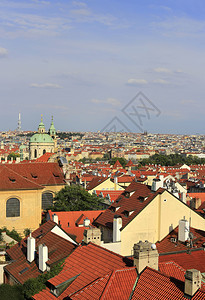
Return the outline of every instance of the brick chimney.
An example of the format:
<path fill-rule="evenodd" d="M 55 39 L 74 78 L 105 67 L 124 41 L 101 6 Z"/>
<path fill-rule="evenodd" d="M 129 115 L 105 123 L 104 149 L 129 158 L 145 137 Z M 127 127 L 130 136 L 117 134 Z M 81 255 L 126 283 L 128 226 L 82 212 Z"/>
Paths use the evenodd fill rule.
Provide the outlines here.
<path fill-rule="evenodd" d="M 84 230 L 84 243 L 89 244 L 87 243 L 91 242 L 95 244 L 100 245 L 101 243 L 101 230 L 99 228 L 91 227 L 90 225 L 90 228 Z"/>
<path fill-rule="evenodd" d="M 141 241 L 136 244 L 135 243 L 133 248 L 134 256 L 134 266 L 136 266 L 138 273 L 141 273 L 142 270 L 144 270 L 144 268 L 148 266 L 154 269 L 158 270 L 158 258 L 159 256 L 158 251 L 155 244 L 153 244 L 147 241 L 143 242 Z"/>
<path fill-rule="evenodd" d="M 197 290 L 201 288 L 201 279 L 202 277 L 200 271 L 199 271 L 195 269 L 190 269 L 186 271 L 185 278 L 185 288 L 184 293 L 189 296 L 193 296 Z"/>

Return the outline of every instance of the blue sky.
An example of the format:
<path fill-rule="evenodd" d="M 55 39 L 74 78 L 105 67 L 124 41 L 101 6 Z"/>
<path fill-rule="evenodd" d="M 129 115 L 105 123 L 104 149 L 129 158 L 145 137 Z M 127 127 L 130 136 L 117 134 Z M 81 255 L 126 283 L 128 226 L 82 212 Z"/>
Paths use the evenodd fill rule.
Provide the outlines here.
<path fill-rule="evenodd" d="M 51 115 L 53 115 L 56 128 L 60 130 L 70 131 L 95 131 L 100 130 L 115 117 L 133 132 L 141 132 L 134 122 L 121 111 L 141 91 L 153 105 L 149 117 L 145 113 L 141 120 L 141 130 L 146 130 L 153 133 L 169 133 L 204 134 L 204 117 L 205 105 L 204 96 L 205 78 L 204 74 L 205 56 L 205 6 L 203 0 L 185 1 L 102 0 L 72 1 L 67 0 L 45 1 L 38 0 L 16 1 L 0 0 L 0 89 L 1 95 L 0 130 L 16 129 L 17 125 L 18 113 L 21 112 L 22 120 L 22 129 L 27 130 L 36 130 L 42 113 L 46 128 L 50 125 Z M 159 116 L 154 112 L 154 106 L 160 110 Z"/>

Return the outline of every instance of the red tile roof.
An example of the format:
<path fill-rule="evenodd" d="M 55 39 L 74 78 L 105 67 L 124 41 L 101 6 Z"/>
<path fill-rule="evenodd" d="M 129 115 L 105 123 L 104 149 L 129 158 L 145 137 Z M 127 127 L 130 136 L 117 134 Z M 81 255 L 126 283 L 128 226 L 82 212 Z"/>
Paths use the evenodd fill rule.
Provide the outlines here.
<path fill-rule="evenodd" d="M 164 189 L 159 189 L 156 193 L 152 193 L 148 186 L 136 182 L 132 182 L 125 190 L 121 196 L 119 196 L 117 200 L 106 210 L 95 220 L 94 224 L 105 226 L 112 228 L 113 220 L 115 214 L 116 214 L 122 217 L 122 229 L 133 219 L 152 201 L 157 194 L 165 192 Z M 126 197 L 126 193 L 131 193 L 134 192 L 130 197 Z M 115 211 L 117 207 L 117 212 Z"/>
<path fill-rule="evenodd" d="M 64 176 L 62 171 L 57 163 L 22 163 L 20 164 L 6 164 L 0 165 L 0 173 L 1 177 L 0 186 L 0 190 L 6 190 L 27 189 L 40 189 L 44 186 L 55 185 L 65 185 Z"/>
<path fill-rule="evenodd" d="M 32 235 L 36 240 L 36 249 L 38 249 L 38 245 L 45 244 L 48 248 L 48 255 L 49 259 L 46 265 L 51 265 L 58 262 L 68 256 L 74 249 L 75 245 L 63 238 L 51 232 L 52 229 L 57 225 L 52 221 L 48 221 L 32 233 Z M 13 261 L 13 262 L 5 267 L 5 270 L 13 276 L 19 283 L 23 283 L 30 278 L 34 278 L 38 276 L 41 272 L 39 270 L 37 265 L 35 261 L 29 264 L 26 258 L 27 252 L 27 238 L 24 238 L 22 241 L 6 251 L 9 256 Z M 27 270 L 21 274 L 20 272 L 27 267 Z"/>
<path fill-rule="evenodd" d="M 98 176 L 94 178 L 88 183 L 87 182 L 86 190 L 91 190 L 95 188 L 102 183 L 108 179 L 109 178 L 104 177 L 100 177 Z"/>
<path fill-rule="evenodd" d="M 127 300 L 132 290 L 137 277 L 136 267 L 132 267 L 134 268 L 129 268 L 113 271 L 102 277 L 96 280 L 81 290 L 77 292 L 70 297 L 72 299 L 92 300 L 94 299 L 111 300 L 116 299 Z"/>
<path fill-rule="evenodd" d="M 103 277 L 111 271 L 125 268 L 129 265 L 132 266 L 132 261 L 128 259 L 125 261 L 122 256 L 105 249 L 99 246 L 89 243 L 88 245 L 80 246 L 65 260 L 64 267 L 61 273 L 48 281 L 51 284 L 55 286 L 77 275 L 79 275 L 57 299 L 64 299 L 66 297 L 70 296 L 77 291 L 83 288 L 87 285 L 99 278 Z M 43 297 L 50 296 L 50 299 L 56 299 L 55 297 L 50 294 L 50 290 L 48 288 L 33 297 L 35 299 L 43 299 Z"/>
<path fill-rule="evenodd" d="M 51 210 L 48 211 L 49 215 L 49 217 L 52 221 L 52 215 L 55 213 L 58 217 L 59 224 L 60 224 L 62 229 L 72 237 L 77 243 L 81 243 L 84 237 L 84 231 L 86 227 L 82 226 L 83 224 L 84 219 L 88 218 L 90 221 L 90 225 L 103 211 L 104 210 L 92 211 L 79 211 L 59 212 L 51 212 Z M 77 226 L 81 225 L 81 227 Z"/>
<path fill-rule="evenodd" d="M 159 272 L 148 267 L 147 266 L 141 274 L 138 281 L 132 297 L 131 299 L 134 300 L 151 299 L 156 300 L 154 299 L 161 300 L 184 300 L 188 298 L 184 296 L 184 282 L 178 280 L 172 277 L 166 276 Z M 193 295 L 192 300 L 205 299 L 205 293 L 200 290 Z"/>
<path fill-rule="evenodd" d="M 123 168 L 118 159 L 113 166 L 113 169 L 122 168 Z"/>
<path fill-rule="evenodd" d="M 164 262 L 173 261 L 181 266 L 185 269 L 193 269 L 191 268 L 197 269 L 201 272 L 204 273 L 205 271 L 205 251 L 203 250 L 198 250 L 196 251 L 187 252 L 179 253 L 175 253 L 167 255 L 161 255 L 159 256 L 159 260 L 160 262 Z"/>
<path fill-rule="evenodd" d="M 55 154 L 53 153 L 46 152 L 45 154 L 44 154 L 40 157 L 35 160 L 35 162 L 48 162 L 49 158 Z"/>
<path fill-rule="evenodd" d="M 190 249 L 190 246 L 186 246 L 188 245 L 179 241 L 178 240 L 178 227 L 177 227 L 172 231 L 163 239 L 159 242 L 156 243 L 157 248 L 159 253 L 168 253 L 182 251 L 186 251 Z M 192 241 L 193 242 L 193 246 L 192 248 L 194 249 L 202 247 L 202 244 L 205 243 L 205 231 L 195 229 L 191 227 L 190 230 L 194 237 Z M 175 238 L 176 240 L 176 242 L 171 241 L 174 240 L 171 238 Z"/>

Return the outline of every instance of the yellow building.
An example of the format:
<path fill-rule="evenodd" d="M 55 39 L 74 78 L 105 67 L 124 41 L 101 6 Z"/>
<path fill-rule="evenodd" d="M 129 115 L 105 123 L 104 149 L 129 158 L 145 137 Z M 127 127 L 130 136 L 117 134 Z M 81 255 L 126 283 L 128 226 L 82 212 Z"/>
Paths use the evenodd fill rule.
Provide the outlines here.
<path fill-rule="evenodd" d="M 55 192 L 58 192 L 65 184 L 63 173 L 57 163 L 20 163 L 18 164 L 6 164 L 0 165 L 0 217 L 0 228 L 5 226 L 11 231 L 14 227 L 19 233 L 23 233 L 24 229 L 29 228 L 33 231 L 40 226 L 42 211 L 52 205 Z"/>
<path fill-rule="evenodd" d="M 154 192 L 147 186 L 133 181 L 131 184 L 115 202 L 102 214 L 95 220 L 95 224 L 101 229 L 102 235 L 103 247 L 119 253 L 124 256 L 131 255 L 133 244 L 141 240 L 147 240 L 153 243 L 160 241 L 175 228 L 178 226 L 180 220 L 184 219 L 188 220 L 191 226 L 197 229 L 205 230 L 205 219 L 198 214 L 187 205 L 174 196 L 165 189 L 161 188 Z"/>
<path fill-rule="evenodd" d="M 122 190 L 123 192 L 124 188 L 119 185 L 115 179 L 114 182 L 109 178 L 105 177 L 100 177 L 96 176 L 88 183 L 86 184 L 85 182 L 85 189 L 91 194 L 92 194 L 97 190 L 103 190 L 107 191 Z"/>

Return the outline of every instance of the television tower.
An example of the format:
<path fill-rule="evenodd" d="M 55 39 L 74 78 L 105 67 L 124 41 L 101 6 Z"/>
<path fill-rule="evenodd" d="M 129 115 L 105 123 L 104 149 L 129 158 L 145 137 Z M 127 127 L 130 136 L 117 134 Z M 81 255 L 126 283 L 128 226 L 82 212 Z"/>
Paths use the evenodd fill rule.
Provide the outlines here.
<path fill-rule="evenodd" d="M 18 124 L 17 131 L 20 132 L 21 132 L 21 113 L 19 113 Z"/>

